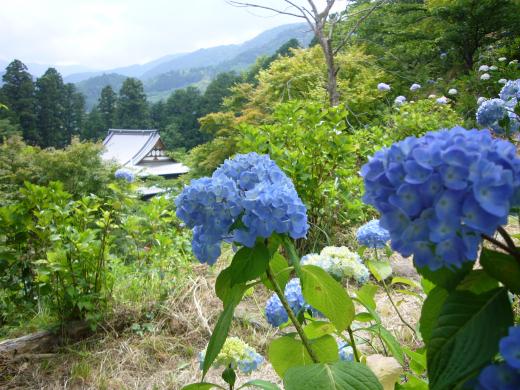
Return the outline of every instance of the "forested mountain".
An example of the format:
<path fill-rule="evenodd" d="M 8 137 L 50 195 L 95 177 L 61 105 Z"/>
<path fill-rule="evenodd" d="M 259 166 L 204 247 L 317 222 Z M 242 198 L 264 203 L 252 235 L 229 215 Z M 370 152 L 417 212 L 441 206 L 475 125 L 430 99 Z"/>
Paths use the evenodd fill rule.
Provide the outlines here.
<path fill-rule="evenodd" d="M 109 85 L 116 90 L 120 88 L 125 77 L 134 77 L 143 81 L 146 93 L 152 102 L 164 97 L 176 89 L 195 84 L 205 87 L 217 73 L 235 70 L 242 70 L 253 64 L 258 56 L 265 55 L 270 56 L 282 45 L 291 39 L 297 39 L 302 47 L 308 46 L 313 36 L 307 25 L 298 23 L 280 26 L 266 31 L 254 38 L 241 44 L 219 46 L 195 51 L 191 53 L 169 55 L 142 65 L 136 65 L 99 72 L 73 74 L 63 78 L 67 82 L 76 83 L 78 90 L 85 95 L 87 109 L 91 108 L 97 100 L 103 87 Z"/>

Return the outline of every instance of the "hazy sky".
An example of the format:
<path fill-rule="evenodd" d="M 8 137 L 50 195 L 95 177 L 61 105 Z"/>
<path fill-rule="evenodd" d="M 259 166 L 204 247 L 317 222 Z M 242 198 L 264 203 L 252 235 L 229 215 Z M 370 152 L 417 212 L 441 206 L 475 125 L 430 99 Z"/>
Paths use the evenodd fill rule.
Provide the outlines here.
<path fill-rule="evenodd" d="M 232 7 L 223 0 L 17 0 L 2 1 L 0 16 L 0 59 L 7 61 L 17 58 L 27 63 L 41 63 L 57 65 L 83 65 L 96 69 L 102 69 L 146 62 L 168 54 L 191 51 L 201 48 L 244 41 L 267 29 L 283 24 L 302 21 L 289 16 L 274 15 L 263 11 Z M 283 0 L 256 0 L 264 5 L 281 6 Z M 345 0 L 338 0 L 338 7 L 345 7 Z M 301 4 L 306 0 L 295 0 Z M 320 5 L 325 1 L 317 0 Z"/>

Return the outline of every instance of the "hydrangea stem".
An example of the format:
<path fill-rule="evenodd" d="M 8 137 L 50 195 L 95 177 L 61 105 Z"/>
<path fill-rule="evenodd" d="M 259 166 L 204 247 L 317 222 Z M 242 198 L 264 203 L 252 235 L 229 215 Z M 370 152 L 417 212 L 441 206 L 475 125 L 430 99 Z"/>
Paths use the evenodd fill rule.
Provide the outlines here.
<path fill-rule="evenodd" d="M 499 228 L 503 230 L 501 233 L 499 229 L 499 231 L 504 238 L 508 243 L 508 245 L 505 244 L 494 238 L 484 234 L 482 234 L 482 237 L 497 247 L 503 250 L 513 256 L 520 264 L 520 253 L 516 247 L 515 247 L 513 242 L 511 238 L 503 228 Z M 507 235 L 508 239 L 505 238 Z"/>
<path fill-rule="evenodd" d="M 268 279 L 272 284 L 274 288 L 275 292 L 279 298 L 291 321 L 296 329 L 300 337 L 302 342 L 308 353 L 314 363 L 318 363 L 319 361 L 315 353 L 312 349 L 310 345 L 310 341 L 305 334 L 296 316 L 290 307 L 281 288 L 275 278 L 269 265 L 266 270 L 266 274 Z"/>
<path fill-rule="evenodd" d="M 383 278 L 382 277 L 381 281 L 387 296 L 396 313 L 403 324 L 409 328 L 413 333 L 414 336 L 417 337 L 417 334 L 415 330 L 404 318 L 400 312 L 391 295 L 391 292 L 388 286 Z M 379 258 L 377 248 L 375 248 L 374 247 L 376 260 L 379 261 Z"/>
<path fill-rule="evenodd" d="M 354 355 L 356 362 L 360 362 L 360 358 L 355 341 L 354 335 L 352 330 L 350 326 L 347 329 L 349 336 L 350 340 L 350 344 L 352 347 Z"/>

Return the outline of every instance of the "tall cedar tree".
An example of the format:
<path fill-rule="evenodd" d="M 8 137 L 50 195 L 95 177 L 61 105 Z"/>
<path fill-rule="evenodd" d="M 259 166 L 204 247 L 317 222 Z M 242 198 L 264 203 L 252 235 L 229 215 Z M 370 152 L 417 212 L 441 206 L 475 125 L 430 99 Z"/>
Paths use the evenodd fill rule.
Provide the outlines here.
<path fill-rule="evenodd" d="M 85 108 L 85 99 L 83 95 L 77 91 L 74 84 L 69 83 L 64 86 L 64 124 L 67 137 L 67 144 L 71 144 L 72 137 L 79 136 L 82 130 L 84 124 Z"/>
<path fill-rule="evenodd" d="M 107 132 L 109 128 L 113 128 L 115 123 L 116 109 L 117 95 L 109 84 L 102 89 L 100 97 L 98 103 L 97 107 L 99 111 L 101 118 L 102 122 L 102 126 L 105 133 Z"/>
<path fill-rule="evenodd" d="M 8 107 L 8 110 L 2 110 L 3 117 L 9 119 L 12 124 L 17 124 L 21 127 L 23 136 L 26 142 L 30 144 L 39 144 L 39 139 L 35 124 L 35 108 L 34 85 L 32 77 L 28 71 L 27 66 L 19 60 L 16 59 L 7 66 L 6 71 L 2 77 L 3 81 L 3 85 L 1 89 L 2 103 Z"/>
<path fill-rule="evenodd" d="M 117 126 L 121 128 L 134 129 L 142 129 L 148 127 L 149 123 L 148 110 L 148 105 L 142 82 L 140 80 L 133 78 L 127 78 L 123 84 L 119 92 L 119 98 L 117 102 Z"/>
<path fill-rule="evenodd" d="M 36 88 L 35 92 L 36 100 L 36 106 L 37 128 L 40 146 L 45 147 L 62 147 L 66 145 L 68 141 L 68 135 L 65 128 L 65 87 L 61 75 L 53 68 L 49 68 L 36 82 Z"/>

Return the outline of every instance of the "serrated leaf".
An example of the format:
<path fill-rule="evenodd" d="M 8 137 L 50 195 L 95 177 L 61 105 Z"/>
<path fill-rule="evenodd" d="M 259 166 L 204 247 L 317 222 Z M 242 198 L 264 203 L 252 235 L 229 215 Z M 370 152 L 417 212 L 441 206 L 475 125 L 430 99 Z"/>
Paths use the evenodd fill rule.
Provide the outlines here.
<path fill-rule="evenodd" d="M 514 293 L 520 294 L 520 263 L 512 256 L 484 248 L 482 251 L 480 258 L 480 262 L 486 273 L 501 282 L 510 290 Z"/>
<path fill-rule="evenodd" d="M 270 258 L 268 248 L 262 243 L 257 242 L 253 248 L 243 247 L 235 254 L 229 267 L 230 280 L 231 288 L 236 284 L 243 283 L 255 279 L 263 274 L 267 268 Z"/>
<path fill-rule="evenodd" d="M 282 378 L 288 368 L 313 364 L 313 362 L 304 345 L 301 341 L 290 336 L 285 336 L 274 340 L 270 343 L 268 351 L 269 360 L 277 374 Z M 317 339 L 311 340 L 311 347 L 320 362 L 330 362 L 339 360 L 338 345 L 332 336 L 327 335 Z"/>
<path fill-rule="evenodd" d="M 264 380 L 257 379 L 253 380 L 252 380 L 245 383 L 237 389 L 237 390 L 249 387 L 254 387 L 259 388 L 265 390 L 280 390 L 280 388 L 275 384 Z"/>
<path fill-rule="evenodd" d="M 226 340 L 233 317 L 234 311 L 240 301 L 244 290 L 233 289 L 232 295 L 228 297 L 228 301 L 219 317 L 213 331 L 205 354 L 205 358 L 203 364 L 203 379 L 222 348 Z"/>
<path fill-rule="evenodd" d="M 216 388 L 225 390 L 225 388 L 219 385 L 211 383 L 206 382 L 202 382 L 200 383 L 195 383 L 184 386 L 181 390 L 210 390 Z"/>
<path fill-rule="evenodd" d="M 292 270 L 289 266 L 287 261 L 280 253 L 275 253 L 269 262 L 269 265 L 274 276 L 278 284 L 283 291 L 289 279 Z M 261 277 L 262 283 L 270 290 L 274 291 L 272 284 L 264 273 Z"/>
<path fill-rule="evenodd" d="M 368 307 L 375 311 L 376 308 L 376 303 L 374 299 L 376 293 L 379 288 L 378 286 L 374 284 L 369 283 L 364 285 L 356 292 L 356 296 L 359 301 L 366 307 Z"/>
<path fill-rule="evenodd" d="M 347 294 L 344 288 L 325 271 L 320 267 L 309 265 L 301 266 L 301 273 L 302 293 L 305 301 L 325 315 L 334 325 L 339 332 L 343 331 L 350 325 L 354 318 L 355 314 L 355 310 L 353 302 Z"/>
<path fill-rule="evenodd" d="M 304 327 L 304 332 L 306 336 L 310 339 L 315 339 L 321 337 L 325 335 L 335 333 L 336 329 L 332 323 L 323 321 L 313 321 L 309 323 Z"/>
<path fill-rule="evenodd" d="M 450 269 L 448 268 L 442 268 L 435 271 L 431 271 L 428 267 L 424 267 L 420 268 L 416 266 L 417 271 L 425 278 L 432 282 L 437 286 L 439 286 L 449 291 L 455 289 L 459 282 L 463 280 L 466 275 L 472 270 L 474 264 L 471 262 L 465 262 L 461 268 Z"/>
<path fill-rule="evenodd" d="M 435 287 L 429 294 L 426 298 L 423 304 L 421 315 L 419 323 L 419 330 L 425 344 L 428 344 L 433 328 L 437 322 L 437 319 L 440 312 L 445 301 L 448 296 L 448 292 L 444 289 L 440 287 Z"/>
<path fill-rule="evenodd" d="M 452 291 L 447 298 L 442 308 L 427 347 L 427 357 L 428 375 L 430 382 L 430 389 L 435 390 L 453 388 L 461 381 L 481 369 L 484 365 L 488 364 L 498 351 L 499 340 L 507 334 L 508 329 L 513 323 L 513 315 L 506 289 L 500 288 L 477 295 L 467 291 Z"/>
<path fill-rule="evenodd" d="M 286 390 L 342 390 L 346 389 L 365 390 L 383 390 L 382 386 L 376 377 L 369 368 L 360 363 L 352 362 L 337 362 L 332 364 L 315 364 L 303 367 L 296 367 L 289 369 L 284 377 L 284 386 Z"/>
<path fill-rule="evenodd" d="M 392 268 L 389 261 L 383 260 L 379 261 L 367 260 L 366 263 L 370 271 L 377 281 L 381 282 L 381 281 L 385 280 L 392 275 Z"/>

